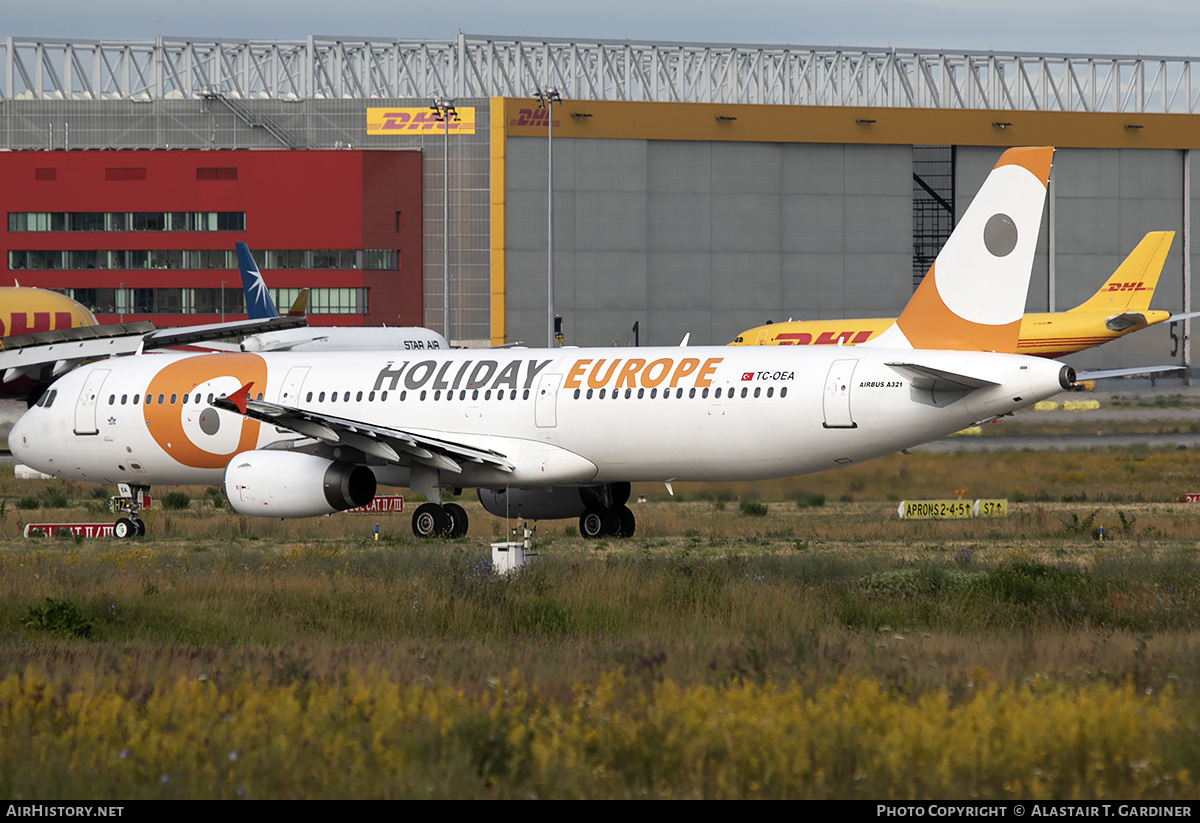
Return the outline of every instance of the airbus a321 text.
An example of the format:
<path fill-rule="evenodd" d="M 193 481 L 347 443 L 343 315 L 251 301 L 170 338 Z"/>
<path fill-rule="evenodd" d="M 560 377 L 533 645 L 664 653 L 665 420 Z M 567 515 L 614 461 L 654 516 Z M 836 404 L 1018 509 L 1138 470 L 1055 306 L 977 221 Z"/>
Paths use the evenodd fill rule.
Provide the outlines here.
<path fill-rule="evenodd" d="M 8 441 L 16 459 L 50 475 L 99 483 L 222 484 L 233 508 L 246 515 L 293 518 L 320 515 L 367 503 L 379 484 L 409 487 L 430 499 L 413 514 L 414 533 L 464 535 L 467 514 L 447 496 L 474 487 L 489 513 L 535 519 L 577 517 L 584 536 L 631 535 L 636 525 L 627 503 L 630 481 L 750 480 L 795 475 L 855 463 L 933 439 L 1051 397 L 1074 383 L 1074 371 L 1056 361 L 1014 354 L 1042 211 L 1052 149 L 1007 150 L 895 325 L 875 342 L 853 348 L 707 347 L 322 353 L 145 354 L 90 364 L 67 374 L 13 427 Z M 136 509 L 118 525 L 118 533 L 136 533 Z"/>

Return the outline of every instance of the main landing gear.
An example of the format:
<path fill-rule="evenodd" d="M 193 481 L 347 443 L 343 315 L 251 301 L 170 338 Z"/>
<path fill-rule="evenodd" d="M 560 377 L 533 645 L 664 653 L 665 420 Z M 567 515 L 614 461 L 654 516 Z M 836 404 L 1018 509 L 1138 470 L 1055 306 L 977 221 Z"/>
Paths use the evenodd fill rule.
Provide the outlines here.
<path fill-rule="evenodd" d="M 468 530 L 468 517 L 462 506 L 454 503 L 446 503 L 441 505 L 434 503 L 425 503 L 418 507 L 412 518 L 412 528 L 414 535 L 420 538 L 443 537 L 456 538 L 465 536 Z"/>
<path fill-rule="evenodd" d="M 614 508 L 610 507 L 592 506 L 587 508 L 580 517 L 579 524 L 580 533 L 584 538 L 593 539 L 608 536 L 627 538 L 633 536 L 636 526 L 635 518 L 631 510 L 624 504 Z"/>
<path fill-rule="evenodd" d="M 580 517 L 579 524 L 580 534 L 586 539 L 593 539 L 610 536 L 624 538 L 633 537 L 636 527 L 635 515 L 626 505 L 632 492 L 629 482 L 607 484 L 599 494 L 595 494 Z"/>
<path fill-rule="evenodd" d="M 138 517 L 149 492 L 149 486 L 132 485 L 121 483 L 118 487 L 118 496 L 111 498 L 110 504 L 113 511 L 124 514 L 114 525 L 114 536 L 121 539 L 144 536 L 146 532 L 145 523 Z"/>

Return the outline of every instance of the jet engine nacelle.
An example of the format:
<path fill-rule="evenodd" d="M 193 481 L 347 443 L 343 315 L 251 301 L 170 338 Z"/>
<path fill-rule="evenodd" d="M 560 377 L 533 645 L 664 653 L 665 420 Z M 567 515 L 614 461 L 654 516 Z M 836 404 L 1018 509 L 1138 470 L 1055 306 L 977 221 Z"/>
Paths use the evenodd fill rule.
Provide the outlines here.
<path fill-rule="evenodd" d="M 630 497 L 630 483 L 614 483 L 605 486 L 569 487 L 564 486 L 548 489 L 505 489 L 495 490 L 480 488 L 478 492 L 480 501 L 486 511 L 498 517 L 520 517 L 531 520 L 577 518 L 589 507 L 610 505 L 617 507 L 624 505 Z"/>
<path fill-rule="evenodd" d="M 224 491 L 233 509 L 242 515 L 268 517 L 308 517 L 328 514 L 367 504 L 373 499 L 376 489 L 375 475 L 365 466 L 333 461 L 310 455 L 285 451 L 257 450 L 237 454 L 227 465 L 224 480 Z"/>

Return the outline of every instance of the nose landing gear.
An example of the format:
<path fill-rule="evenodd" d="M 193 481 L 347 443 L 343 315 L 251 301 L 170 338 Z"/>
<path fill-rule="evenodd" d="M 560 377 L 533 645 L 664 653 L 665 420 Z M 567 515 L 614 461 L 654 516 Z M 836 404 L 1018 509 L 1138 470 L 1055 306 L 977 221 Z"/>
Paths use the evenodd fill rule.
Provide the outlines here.
<path fill-rule="evenodd" d="M 116 521 L 114 528 L 114 536 L 121 539 L 144 536 L 146 532 L 145 522 L 140 519 L 139 515 L 149 499 L 149 486 L 132 485 L 121 483 L 118 487 L 118 495 L 110 499 L 110 508 L 115 512 L 126 515 Z"/>

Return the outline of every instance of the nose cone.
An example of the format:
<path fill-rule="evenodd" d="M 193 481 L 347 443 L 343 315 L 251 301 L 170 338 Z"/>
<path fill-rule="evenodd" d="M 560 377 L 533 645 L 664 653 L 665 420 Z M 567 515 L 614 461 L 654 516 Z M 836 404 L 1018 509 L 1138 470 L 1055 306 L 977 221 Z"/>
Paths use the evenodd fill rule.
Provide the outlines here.
<path fill-rule="evenodd" d="M 27 456 L 30 450 L 32 419 L 39 409 L 35 406 L 26 411 L 14 424 L 9 432 L 8 439 L 9 450 L 17 461 L 35 468 L 40 468 L 30 463 Z"/>

